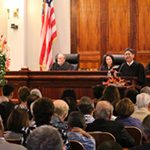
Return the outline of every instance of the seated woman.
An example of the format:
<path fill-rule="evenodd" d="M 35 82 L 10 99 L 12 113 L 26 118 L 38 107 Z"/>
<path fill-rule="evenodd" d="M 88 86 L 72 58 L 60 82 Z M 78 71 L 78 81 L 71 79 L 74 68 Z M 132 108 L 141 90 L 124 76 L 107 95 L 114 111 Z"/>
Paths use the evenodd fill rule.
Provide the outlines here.
<path fill-rule="evenodd" d="M 113 68 L 114 64 L 114 57 L 112 55 L 108 54 L 106 54 L 103 60 L 102 64 L 100 68 L 100 70 L 107 70 L 105 71 L 110 70 Z"/>
<path fill-rule="evenodd" d="M 142 129 L 142 125 L 141 121 L 135 118 L 131 117 L 131 116 L 134 111 L 134 105 L 132 101 L 128 98 L 123 98 L 122 100 L 118 101 L 118 102 L 115 107 L 115 108 L 117 115 L 116 121 L 117 121 L 121 123 L 125 126 L 134 126 L 138 128 Z"/>

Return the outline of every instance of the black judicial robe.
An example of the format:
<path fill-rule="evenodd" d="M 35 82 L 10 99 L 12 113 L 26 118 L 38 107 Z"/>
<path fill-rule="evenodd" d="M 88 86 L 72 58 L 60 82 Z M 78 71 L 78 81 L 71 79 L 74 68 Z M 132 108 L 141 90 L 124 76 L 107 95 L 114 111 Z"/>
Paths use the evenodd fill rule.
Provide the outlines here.
<path fill-rule="evenodd" d="M 145 70 L 144 67 L 141 63 L 134 61 L 132 65 L 129 66 L 126 62 L 122 64 L 119 70 L 121 76 L 133 77 L 137 77 L 138 78 L 137 83 L 139 85 L 143 86 L 145 84 L 146 80 Z"/>
<path fill-rule="evenodd" d="M 71 70 L 72 67 L 71 64 L 70 64 L 67 62 L 66 62 L 62 65 L 61 66 L 56 62 L 55 62 L 50 69 L 51 70 Z"/>

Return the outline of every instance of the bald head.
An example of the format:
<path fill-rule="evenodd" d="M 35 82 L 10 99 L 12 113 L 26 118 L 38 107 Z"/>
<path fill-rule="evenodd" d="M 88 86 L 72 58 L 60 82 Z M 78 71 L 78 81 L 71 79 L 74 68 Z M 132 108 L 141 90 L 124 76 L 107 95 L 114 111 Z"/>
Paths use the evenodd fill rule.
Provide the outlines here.
<path fill-rule="evenodd" d="M 113 106 L 107 101 L 99 101 L 96 106 L 96 115 L 97 119 L 102 119 L 109 120 L 110 119 L 112 114 L 113 114 Z"/>
<path fill-rule="evenodd" d="M 65 116 L 63 115 L 67 116 L 68 114 L 69 108 L 68 104 L 63 100 L 59 99 L 57 100 L 56 100 L 52 103 L 54 103 L 55 110 L 55 114 L 56 114 L 61 117 Z"/>

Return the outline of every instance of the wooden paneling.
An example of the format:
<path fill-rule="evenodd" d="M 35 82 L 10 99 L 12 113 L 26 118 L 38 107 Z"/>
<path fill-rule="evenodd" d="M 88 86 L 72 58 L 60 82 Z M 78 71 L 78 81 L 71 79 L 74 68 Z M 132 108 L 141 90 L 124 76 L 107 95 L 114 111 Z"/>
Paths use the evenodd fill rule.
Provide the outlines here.
<path fill-rule="evenodd" d="M 145 65 L 149 62 L 150 50 L 150 29 L 149 31 L 150 23 L 150 0 L 72 0 L 71 7 L 71 50 L 79 53 L 81 57 L 80 58 L 80 68 L 99 68 L 100 63 L 102 58 L 104 54 L 109 53 L 123 53 L 123 50 L 128 47 L 135 49 L 137 51 L 137 55 L 136 59 Z"/>
<path fill-rule="evenodd" d="M 28 71 L 11 71 L 7 72 L 6 76 L 5 76 L 7 80 L 15 85 L 15 93 L 14 98 L 17 98 L 17 91 L 20 86 L 24 86 L 25 85 L 29 87 L 30 89 L 35 88 L 37 88 L 41 90 L 43 96 L 49 97 L 53 99 L 61 98 L 60 97 L 64 89 L 68 88 L 72 88 L 76 92 L 77 98 L 81 98 L 83 96 L 88 96 L 93 97 L 92 92 L 92 87 L 98 84 L 101 84 L 102 82 L 107 80 L 106 72 L 94 71 L 47 71 L 43 72 L 37 71 L 32 71 L 26 70 Z M 150 86 L 150 76 L 148 76 L 148 81 Z"/>
<path fill-rule="evenodd" d="M 128 44 L 128 39 L 130 27 L 130 19 L 129 2 L 131 0 L 119 0 L 121 1 L 115 0 L 110 0 L 109 3 L 109 18 L 108 20 L 109 24 L 108 29 L 109 27 L 109 34 L 108 41 L 109 39 L 108 46 L 107 45 L 108 49 L 107 51 L 116 52 L 116 53 L 121 50 L 125 49 Z"/>

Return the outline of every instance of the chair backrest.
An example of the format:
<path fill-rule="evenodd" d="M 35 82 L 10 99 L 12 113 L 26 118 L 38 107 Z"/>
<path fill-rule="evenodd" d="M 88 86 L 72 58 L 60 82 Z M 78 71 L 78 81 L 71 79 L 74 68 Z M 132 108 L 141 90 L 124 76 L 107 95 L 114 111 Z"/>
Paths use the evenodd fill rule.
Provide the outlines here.
<path fill-rule="evenodd" d="M 92 137 L 93 135 L 94 140 L 95 138 L 96 144 L 96 148 L 98 148 L 99 144 L 103 143 L 105 141 L 114 141 L 115 143 L 116 140 L 114 136 L 110 133 L 108 132 L 104 132 L 96 131 L 94 132 L 88 132 Z"/>
<path fill-rule="evenodd" d="M 79 66 L 79 54 L 75 53 L 73 54 L 65 54 L 66 58 L 66 61 L 71 64 L 73 68 L 71 69 L 73 70 L 77 70 Z"/>
<path fill-rule="evenodd" d="M 141 145 L 142 144 L 142 140 L 143 136 L 142 137 L 142 132 L 139 128 L 132 126 L 125 126 L 125 128 L 132 137 L 134 138 L 136 146 L 137 145 Z"/>
<path fill-rule="evenodd" d="M 114 64 L 117 65 L 121 65 L 124 61 L 125 63 L 125 59 L 123 54 L 114 54 L 112 55 L 114 58 Z"/>
<path fill-rule="evenodd" d="M 75 140 L 71 140 L 69 141 L 71 149 L 72 150 L 85 150 L 83 144 L 80 142 Z"/>
<path fill-rule="evenodd" d="M 123 54 L 112 54 L 112 55 L 114 59 L 114 65 L 116 69 L 119 68 L 120 65 L 125 62 L 125 59 Z M 103 61 L 104 59 L 106 55 L 104 55 L 103 57 Z"/>

